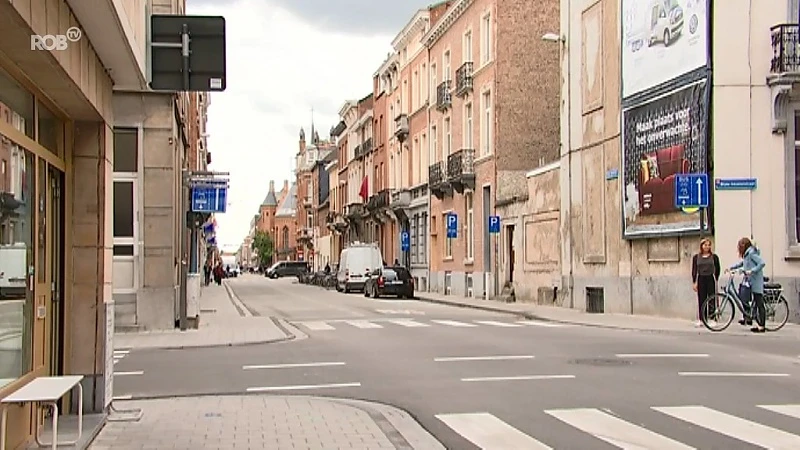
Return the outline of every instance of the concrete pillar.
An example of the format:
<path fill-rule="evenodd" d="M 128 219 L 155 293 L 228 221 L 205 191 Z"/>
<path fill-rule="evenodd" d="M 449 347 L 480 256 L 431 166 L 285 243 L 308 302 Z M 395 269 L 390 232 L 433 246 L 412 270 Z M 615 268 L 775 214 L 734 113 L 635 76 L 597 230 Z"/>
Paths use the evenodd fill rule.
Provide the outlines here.
<path fill-rule="evenodd" d="M 106 386 L 105 368 L 106 364 L 105 352 L 111 337 L 106 332 L 106 305 L 113 305 L 111 272 L 113 242 L 112 175 L 113 169 L 112 160 L 113 138 L 111 129 L 102 122 L 80 122 L 75 124 L 75 143 L 72 161 L 73 198 L 72 205 L 72 222 L 71 259 L 68 263 L 72 266 L 70 309 L 68 330 L 70 346 L 69 365 L 73 374 L 84 375 L 84 407 L 87 412 L 103 411 Z"/>

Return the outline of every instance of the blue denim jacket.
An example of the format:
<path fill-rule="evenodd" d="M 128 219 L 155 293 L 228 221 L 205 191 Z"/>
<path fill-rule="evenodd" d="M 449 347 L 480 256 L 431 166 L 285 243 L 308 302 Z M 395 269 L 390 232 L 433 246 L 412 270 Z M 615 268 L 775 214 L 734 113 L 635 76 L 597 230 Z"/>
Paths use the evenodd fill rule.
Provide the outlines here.
<path fill-rule="evenodd" d="M 749 278 L 751 285 L 752 293 L 763 294 L 764 290 L 764 279 L 763 270 L 766 264 L 760 256 L 760 251 L 753 246 L 751 246 L 745 253 L 743 259 L 730 267 L 731 270 L 740 269 L 751 272 Z"/>

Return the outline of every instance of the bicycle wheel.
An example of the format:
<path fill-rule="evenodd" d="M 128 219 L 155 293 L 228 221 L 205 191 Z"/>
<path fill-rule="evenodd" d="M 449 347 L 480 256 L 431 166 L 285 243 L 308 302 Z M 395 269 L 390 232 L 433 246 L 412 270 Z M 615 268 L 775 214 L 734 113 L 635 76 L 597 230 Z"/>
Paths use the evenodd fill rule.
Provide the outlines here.
<path fill-rule="evenodd" d="M 727 295 L 720 293 L 710 295 L 705 301 L 701 309 L 701 320 L 707 329 L 714 332 L 720 332 L 729 327 L 735 316 L 735 307 L 733 301 Z"/>
<path fill-rule="evenodd" d="M 766 301 L 765 306 L 767 311 L 765 329 L 771 332 L 780 330 L 787 322 L 789 317 L 789 306 L 787 301 L 781 294 L 776 300 Z"/>

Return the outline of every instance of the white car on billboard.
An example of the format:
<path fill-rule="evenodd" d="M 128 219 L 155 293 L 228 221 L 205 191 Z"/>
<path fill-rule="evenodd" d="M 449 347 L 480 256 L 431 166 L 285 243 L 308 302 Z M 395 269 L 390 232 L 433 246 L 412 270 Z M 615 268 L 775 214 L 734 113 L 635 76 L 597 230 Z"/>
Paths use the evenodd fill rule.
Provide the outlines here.
<path fill-rule="evenodd" d="M 684 24 L 684 12 L 677 0 L 653 0 L 650 5 L 650 12 L 649 16 L 650 22 L 649 45 L 651 46 L 660 41 L 666 47 L 670 46 L 678 36 L 682 33 Z"/>

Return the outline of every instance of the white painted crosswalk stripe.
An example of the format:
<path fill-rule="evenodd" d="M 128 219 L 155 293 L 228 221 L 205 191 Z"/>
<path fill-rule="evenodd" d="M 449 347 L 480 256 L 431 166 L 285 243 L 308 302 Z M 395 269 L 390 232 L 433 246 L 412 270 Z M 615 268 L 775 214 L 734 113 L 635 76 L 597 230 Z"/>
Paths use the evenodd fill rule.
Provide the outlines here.
<path fill-rule="evenodd" d="M 795 449 L 800 448 L 800 436 L 731 415 L 702 406 L 680 406 L 678 407 L 654 407 L 653 410 L 724 435 L 764 448 L 781 449 Z"/>
<path fill-rule="evenodd" d="M 344 322 L 346 323 L 360 329 L 370 329 L 383 328 L 383 326 L 368 321 L 360 320 L 350 320 Z"/>
<path fill-rule="evenodd" d="M 536 449 L 547 450 L 552 448 L 515 428 L 489 413 L 469 413 L 467 414 L 441 414 L 434 416 L 473 444 L 485 450 L 532 450 Z"/>
<path fill-rule="evenodd" d="M 560 328 L 568 325 L 561 323 L 550 322 L 531 320 L 526 320 L 516 322 L 525 326 L 531 326 L 547 328 Z"/>
<path fill-rule="evenodd" d="M 490 321 L 476 320 L 475 322 L 480 324 L 493 326 L 500 327 L 520 327 L 521 325 L 513 323 L 494 321 Z"/>
<path fill-rule="evenodd" d="M 405 327 L 429 327 L 430 325 L 422 323 L 409 319 L 391 319 L 393 320 L 388 320 L 388 322 Z"/>
<path fill-rule="evenodd" d="M 800 403 L 795 405 L 758 405 L 758 407 L 764 409 L 791 417 L 795 418 L 800 419 Z"/>
<path fill-rule="evenodd" d="M 432 320 L 432 322 L 444 325 L 455 327 L 477 327 L 478 325 L 473 324 L 469 323 L 461 322 L 450 320 Z"/>
<path fill-rule="evenodd" d="M 689 450 L 694 448 L 628 422 L 598 409 L 588 408 L 547 410 L 546 413 L 568 424 L 610 444 L 625 450 L 640 450 L 649 449 L 670 450 L 674 449 Z"/>
<path fill-rule="evenodd" d="M 325 322 L 321 321 L 313 321 L 309 322 L 299 322 L 304 326 L 309 329 L 315 331 L 322 331 L 335 330 L 335 328 Z"/>

